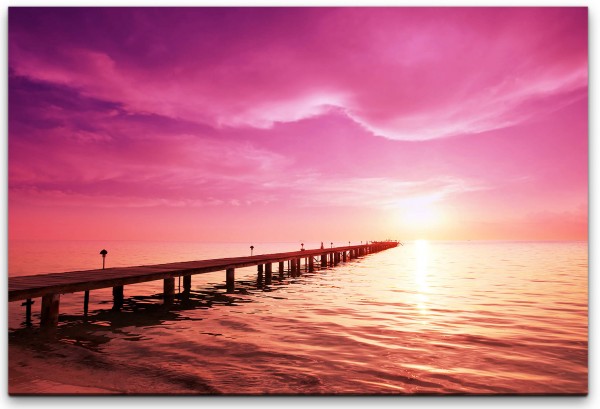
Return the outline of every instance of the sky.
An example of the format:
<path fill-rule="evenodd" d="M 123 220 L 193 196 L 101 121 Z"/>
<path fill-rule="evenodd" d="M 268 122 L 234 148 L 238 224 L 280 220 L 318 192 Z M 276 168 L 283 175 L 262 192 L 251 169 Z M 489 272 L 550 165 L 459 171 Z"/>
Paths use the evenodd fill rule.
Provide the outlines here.
<path fill-rule="evenodd" d="M 586 8 L 309 8 L 81 9 L 10 8 L 9 13 L 9 79 L 8 203 L 9 239 L 65 240 L 332 241 L 437 239 L 446 240 L 587 240 L 588 209 L 588 32 Z"/>

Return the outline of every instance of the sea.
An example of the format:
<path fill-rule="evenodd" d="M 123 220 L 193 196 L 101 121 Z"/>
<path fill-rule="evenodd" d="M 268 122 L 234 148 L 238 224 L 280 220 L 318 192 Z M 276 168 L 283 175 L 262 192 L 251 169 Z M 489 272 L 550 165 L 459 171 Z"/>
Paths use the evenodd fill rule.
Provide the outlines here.
<path fill-rule="evenodd" d="M 310 273 L 305 271 L 298 277 L 278 276 L 276 265 L 270 286 L 258 280 L 256 267 L 237 269 L 235 293 L 225 293 L 225 271 L 193 276 L 190 300 L 177 299 L 172 306 L 162 305 L 162 281 L 126 285 L 124 310 L 113 313 L 111 288 L 91 291 L 89 317 L 83 317 L 83 292 L 61 295 L 59 327 L 49 332 L 39 328 L 40 298 L 33 301 L 33 326 L 25 325 L 25 308 L 20 302 L 9 302 L 9 392 L 15 394 L 273 394 L 277 395 L 516 394 L 585 394 L 588 390 L 588 242 L 462 241 L 449 242 L 419 240 Z M 100 250 L 107 249 L 106 267 L 131 266 L 249 255 L 263 254 L 300 250 L 300 243 L 221 243 L 126 241 L 10 241 L 8 249 L 10 277 L 17 276 L 101 268 Z M 306 249 L 318 248 L 321 243 L 303 243 Z M 183 290 L 176 279 L 176 292 Z"/>

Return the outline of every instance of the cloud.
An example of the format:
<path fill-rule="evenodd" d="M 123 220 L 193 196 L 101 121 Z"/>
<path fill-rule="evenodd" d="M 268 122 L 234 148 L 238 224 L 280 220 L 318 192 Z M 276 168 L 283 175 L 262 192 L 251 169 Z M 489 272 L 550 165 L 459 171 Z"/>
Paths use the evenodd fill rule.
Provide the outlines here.
<path fill-rule="evenodd" d="M 81 208 L 85 209 L 98 208 L 116 208 L 120 209 L 135 208 L 160 207 L 189 208 L 197 208 L 209 206 L 222 206 L 226 203 L 222 200 L 209 196 L 204 199 L 193 199 L 189 198 L 177 199 L 173 199 L 165 197 L 141 197 L 137 195 L 128 195 L 123 193 L 103 194 L 98 194 L 89 192 L 83 193 L 71 190 L 63 190 L 44 188 L 40 188 L 33 186 L 28 187 L 13 187 L 11 190 L 11 202 L 16 204 L 19 203 L 27 203 L 42 207 L 51 207 L 56 206 L 68 208 Z"/>
<path fill-rule="evenodd" d="M 12 202 L 34 203 L 38 206 L 64 206 L 143 207 L 157 206 L 196 207 L 228 203 L 232 205 L 249 204 L 271 200 L 268 195 L 262 195 L 257 191 L 262 185 L 284 173 L 294 162 L 273 150 L 265 149 L 246 139 L 224 137 L 208 126 L 156 115 L 130 113 L 122 106 L 89 97 L 69 87 L 11 76 L 11 90 L 9 188 Z"/>
<path fill-rule="evenodd" d="M 330 177 L 320 174 L 310 174 L 299 175 L 294 182 L 286 181 L 288 192 L 298 198 L 303 198 L 304 206 L 320 206 L 363 207 L 385 209 L 397 209 L 419 202 L 430 204 L 441 201 L 450 195 L 490 188 L 481 182 L 450 177 L 439 177 L 421 180 L 405 180 L 394 177 Z M 274 183 L 269 186 L 275 189 L 285 187 Z"/>
<path fill-rule="evenodd" d="M 71 87 L 87 97 L 116 102 L 130 112 L 147 113 L 220 127 L 270 127 L 279 122 L 292 122 L 338 109 L 375 134 L 397 140 L 425 140 L 508 127 L 536 117 L 563 103 L 557 96 L 574 94 L 585 99 L 587 86 L 587 13 L 585 8 L 448 8 L 300 9 L 199 9 L 188 10 L 122 9 L 89 10 L 13 9 L 10 14 L 9 68 L 19 75 Z"/>
<path fill-rule="evenodd" d="M 67 86 L 31 80 L 13 75 L 11 79 L 11 136 L 9 172 L 10 202 L 44 206 L 137 208 L 142 207 L 167 207 L 246 206 L 263 203 L 296 204 L 303 206 L 363 206 L 371 208 L 396 208 L 417 200 L 436 202 L 451 194 L 482 188 L 481 183 L 454 177 L 399 178 L 394 174 L 387 176 L 375 176 L 382 171 L 374 167 L 357 172 L 352 163 L 361 159 L 366 150 L 352 148 L 360 139 L 360 129 L 345 126 L 334 113 L 324 128 L 320 121 L 307 121 L 308 128 L 283 127 L 258 135 L 253 133 L 244 136 L 183 120 L 175 120 L 154 114 L 131 113 L 123 106 L 87 96 Z M 343 130 L 345 137 L 341 140 L 333 139 L 326 144 L 319 145 L 320 133 L 310 142 L 316 149 L 299 150 L 288 146 L 289 141 L 296 141 L 316 126 L 326 134 L 332 129 Z M 350 147 L 341 157 L 333 157 L 332 152 L 341 149 L 340 142 Z M 271 139 L 280 142 L 270 147 Z M 306 157 L 317 154 L 313 161 Z M 393 172 L 397 167 L 386 165 Z"/>

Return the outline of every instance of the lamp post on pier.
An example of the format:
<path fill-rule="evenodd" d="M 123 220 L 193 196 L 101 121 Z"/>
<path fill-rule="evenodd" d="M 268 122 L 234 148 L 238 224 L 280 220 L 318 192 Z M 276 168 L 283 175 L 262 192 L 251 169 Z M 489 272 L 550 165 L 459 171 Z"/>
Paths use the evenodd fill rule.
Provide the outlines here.
<path fill-rule="evenodd" d="M 108 252 L 106 252 L 108 251 L 104 249 L 100 251 L 100 255 L 102 256 L 102 269 L 105 269 L 105 258 Z"/>

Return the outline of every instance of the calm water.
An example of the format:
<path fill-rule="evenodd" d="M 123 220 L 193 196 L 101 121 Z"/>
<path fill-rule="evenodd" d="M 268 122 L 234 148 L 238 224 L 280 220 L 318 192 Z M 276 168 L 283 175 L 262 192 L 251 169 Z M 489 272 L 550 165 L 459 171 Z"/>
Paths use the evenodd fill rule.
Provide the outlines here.
<path fill-rule="evenodd" d="M 26 391 L 202 393 L 387 393 L 587 393 L 588 275 L 587 242 L 423 242 L 419 241 L 296 278 L 276 279 L 271 286 L 257 286 L 255 268 L 237 270 L 235 294 L 224 294 L 224 271 L 194 277 L 191 303 L 167 309 L 161 305 L 162 282 L 125 286 L 126 305 L 122 313 L 111 313 L 111 290 L 91 291 L 90 320 L 82 322 L 82 293 L 62 295 L 60 325 L 55 334 L 38 343 L 39 299 L 34 306 L 34 328 L 23 327 L 24 309 L 19 303 L 9 303 L 9 340 L 11 367 L 9 383 Z M 100 249 L 108 249 L 107 266 L 122 266 L 250 254 L 247 244 L 116 242 L 12 242 L 9 247 L 10 276 L 93 268 L 101 266 Z M 255 254 L 297 250 L 297 243 L 255 243 Z M 42 375 L 53 371 L 51 381 Z M 316 242 L 305 247 L 317 248 Z"/>

